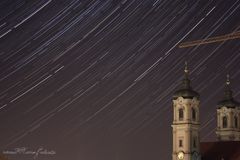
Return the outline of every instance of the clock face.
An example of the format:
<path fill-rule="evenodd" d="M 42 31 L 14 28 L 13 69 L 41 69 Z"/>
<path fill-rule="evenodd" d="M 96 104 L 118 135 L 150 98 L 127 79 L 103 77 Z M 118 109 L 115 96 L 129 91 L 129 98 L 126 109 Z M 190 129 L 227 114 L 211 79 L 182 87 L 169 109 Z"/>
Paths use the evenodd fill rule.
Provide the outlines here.
<path fill-rule="evenodd" d="M 183 160 L 184 158 L 184 153 L 183 152 L 179 152 L 177 156 L 179 160 Z"/>

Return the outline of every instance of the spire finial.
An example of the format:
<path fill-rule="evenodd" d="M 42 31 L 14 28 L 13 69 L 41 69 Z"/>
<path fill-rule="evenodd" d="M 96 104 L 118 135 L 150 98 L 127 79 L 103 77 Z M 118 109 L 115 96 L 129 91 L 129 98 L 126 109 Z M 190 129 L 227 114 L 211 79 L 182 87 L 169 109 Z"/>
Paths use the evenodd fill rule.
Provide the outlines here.
<path fill-rule="evenodd" d="M 228 85 L 229 87 L 230 83 L 230 76 L 231 75 L 227 74 L 226 85 Z"/>
<path fill-rule="evenodd" d="M 185 72 L 184 76 L 185 74 L 183 81 L 183 88 L 188 89 L 190 89 L 191 88 L 190 83 L 190 81 L 188 77 L 189 72 L 188 65 L 187 61 L 185 61 L 185 63 L 184 74 Z"/>
<path fill-rule="evenodd" d="M 231 99 L 232 97 L 232 91 L 230 87 L 230 76 L 231 75 L 227 74 L 226 78 L 226 82 L 225 95 L 226 100 L 227 99 Z"/>
<path fill-rule="evenodd" d="M 188 68 L 188 64 L 186 60 L 185 63 L 185 67 L 184 71 L 187 75 L 189 71 Z"/>

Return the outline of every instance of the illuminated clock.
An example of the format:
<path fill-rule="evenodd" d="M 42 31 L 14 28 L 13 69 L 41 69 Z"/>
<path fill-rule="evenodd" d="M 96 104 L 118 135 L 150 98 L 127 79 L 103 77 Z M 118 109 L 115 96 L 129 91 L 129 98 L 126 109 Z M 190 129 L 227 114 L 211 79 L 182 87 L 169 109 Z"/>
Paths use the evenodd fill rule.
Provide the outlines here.
<path fill-rule="evenodd" d="M 184 152 L 180 151 L 182 152 L 179 152 L 177 156 L 178 158 L 178 160 L 183 160 L 184 158 Z"/>

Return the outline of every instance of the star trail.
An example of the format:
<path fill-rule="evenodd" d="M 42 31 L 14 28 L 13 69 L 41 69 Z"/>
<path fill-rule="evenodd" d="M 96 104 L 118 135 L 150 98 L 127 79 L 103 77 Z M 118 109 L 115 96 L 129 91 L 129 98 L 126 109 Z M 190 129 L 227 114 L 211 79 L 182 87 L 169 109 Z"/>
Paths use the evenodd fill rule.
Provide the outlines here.
<path fill-rule="evenodd" d="M 172 140 L 171 126 L 172 120 L 172 94 L 177 89 L 183 78 L 184 62 L 188 61 L 192 86 L 200 95 L 201 141 L 212 141 L 216 139 L 215 133 L 216 123 L 216 104 L 224 96 L 224 85 L 227 73 L 231 74 L 231 85 L 235 99 L 240 99 L 240 40 L 236 39 L 186 48 L 179 48 L 179 43 L 228 34 L 234 32 L 240 31 L 240 0 L 200 0 L 194 1 L 186 0 L 59 0 L 1 0 L 0 5 L 0 145 L 1 151 L 13 149 L 17 147 L 26 147 L 33 149 L 41 147 L 56 151 L 56 155 L 41 155 L 36 159 L 51 160 L 131 160 L 158 160 L 171 160 Z M 8 155 L 11 160 L 26 160 L 34 158 L 26 155 Z"/>

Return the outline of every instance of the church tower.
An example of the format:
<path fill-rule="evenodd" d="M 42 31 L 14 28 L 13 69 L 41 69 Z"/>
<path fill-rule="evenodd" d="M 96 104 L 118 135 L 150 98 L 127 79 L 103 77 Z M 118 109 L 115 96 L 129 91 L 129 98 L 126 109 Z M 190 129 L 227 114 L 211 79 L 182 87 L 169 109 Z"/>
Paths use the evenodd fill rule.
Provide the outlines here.
<path fill-rule="evenodd" d="M 200 126 L 199 117 L 199 94 L 191 88 L 189 77 L 189 71 L 186 62 L 184 73 L 185 71 L 184 79 L 183 79 L 181 88 L 174 93 L 173 98 L 173 122 L 172 126 L 173 132 L 173 145 L 172 160 L 200 160 L 200 145 L 199 130 Z"/>
<path fill-rule="evenodd" d="M 225 96 L 223 100 L 218 103 L 217 114 L 217 128 L 216 132 L 218 140 L 223 141 L 240 141 L 240 107 L 239 109 L 240 105 L 237 101 L 235 101 L 233 97 L 232 92 L 230 85 L 230 82 L 229 75 L 227 75 L 227 79 L 225 87 Z"/>

